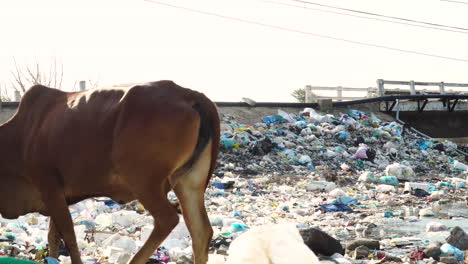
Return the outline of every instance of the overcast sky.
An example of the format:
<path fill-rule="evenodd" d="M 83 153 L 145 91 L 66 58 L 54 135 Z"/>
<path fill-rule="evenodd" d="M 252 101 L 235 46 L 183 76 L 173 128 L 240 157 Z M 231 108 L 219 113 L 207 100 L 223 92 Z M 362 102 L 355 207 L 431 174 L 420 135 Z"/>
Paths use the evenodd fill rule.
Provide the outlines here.
<path fill-rule="evenodd" d="M 71 89 L 76 80 L 98 80 L 101 86 L 125 83 L 170 79 L 183 86 L 202 91 L 216 101 L 238 101 L 244 96 L 259 101 L 293 101 L 291 91 L 306 85 L 360 87 L 375 86 L 376 79 L 457 82 L 468 84 L 468 31 L 461 33 L 390 23 L 283 5 L 258 0 L 200 0 L 194 1 L 172 0 L 160 0 L 160 2 L 267 25 L 276 26 L 282 29 L 204 14 L 139 0 L 82 0 L 78 1 L 60 0 L 0 0 L 0 84 L 6 85 L 10 82 L 14 56 L 20 65 L 32 64 L 35 59 L 47 66 L 53 56 L 63 63 L 65 80 L 64 89 Z M 438 0 L 311 0 L 311 2 L 463 28 L 468 28 L 468 5 Z M 432 57 L 362 45 L 315 36 L 313 34 L 464 60 L 460 61 Z M 270 0 L 292 5 L 357 15 L 353 13 L 286 0 Z"/>

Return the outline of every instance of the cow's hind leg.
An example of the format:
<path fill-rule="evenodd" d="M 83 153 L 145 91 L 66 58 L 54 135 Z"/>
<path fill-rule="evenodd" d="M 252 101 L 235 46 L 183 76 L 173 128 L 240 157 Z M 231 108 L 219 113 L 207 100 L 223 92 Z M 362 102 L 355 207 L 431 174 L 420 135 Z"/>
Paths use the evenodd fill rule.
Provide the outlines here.
<path fill-rule="evenodd" d="M 58 232 L 55 226 L 54 222 L 51 217 L 49 220 L 49 225 L 48 242 L 49 256 L 54 258 L 58 258 L 59 256 L 59 247 L 61 240 L 60 234 Z"/>
<path fill-rule="evenodd" d="M 169 189 L 169 184 L 167 181 L 162 184 L 152 184 L 142 187 L 141 191 L 137 194 L 138 199 L 146 209 L 150 212 L 154 219 L 154 229 L 145 243 L 135 256 L 131 259 L 130 264 L 143 264 L 147 262 L 149 258 L 179 222 L 179 217 L 175 207 L 168 201 L 167 196 Z M 149 188 L 150 186 L 155 188 Z"/>
<path fill-rule="evenodd" d="M 179 200 L 185 222 L 189 230 L 192 240 L 192 244 L 195 264 L 205 264 L 208 259 L 209 244 L 212 237 L 213 232 L 206 210 L 204 203 L 204 196 L 211 159 L 211 143 L 209 143 L 189 173 L 179 180 L 174 190 Z"/>

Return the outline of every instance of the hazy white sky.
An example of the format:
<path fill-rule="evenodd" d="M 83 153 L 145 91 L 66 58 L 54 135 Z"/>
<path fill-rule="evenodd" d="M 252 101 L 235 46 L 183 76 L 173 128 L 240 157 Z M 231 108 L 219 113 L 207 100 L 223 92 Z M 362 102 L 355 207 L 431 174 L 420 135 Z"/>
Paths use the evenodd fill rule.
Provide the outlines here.
<path fill-rule="evenodd" d="M 0 2 L 0 84 L 9 84 L 14 57 L 22 65 L 34 62 L 35 58 L 46 66 L 53 55 L 63 62 L 66 89 L 72 87 L 76 80 L 98 79 L 102 85 L 170 79 L 183 86 L 202 91 L 216 101 L 238 101 L 244 96 L 259 101 L 292 101 L 291 90 L 308 85 L 360 87 L 375 86 L 376 79 L 457 82 L 468 83 L 468 62 L 453 61 L 359 45 L 210 16 L 138 0 L 5 0 Z M 195 1 L 173 0 L 159 0 L 166 3 L 261 23 L 339 38 L 468 60 L 468 34 L 457 33 L 357 18 L 275 4 L 259 0 L 199 0 Z M 388 15 L 468 28 L 468 5 L 458 4 L 437 0 L 309 0 L 314 2 Z M 275 0 L 279 2 L 326 10 L 332 10 L 285 0 Z"/>

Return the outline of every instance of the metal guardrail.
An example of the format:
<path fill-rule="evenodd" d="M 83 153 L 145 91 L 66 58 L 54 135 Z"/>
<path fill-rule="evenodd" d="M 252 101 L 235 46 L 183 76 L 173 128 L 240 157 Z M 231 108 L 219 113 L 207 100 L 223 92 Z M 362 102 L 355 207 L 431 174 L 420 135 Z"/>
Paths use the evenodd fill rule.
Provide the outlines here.
<path fill-rule="evenodd" d="M 343 92 L 367 92 L 367 97 L 372 97 L 377 94 L 377 88 L 374 87 L 362 88 L 340 87 L 342 86 L 334 87 L 314 86 L 308 85 L 304 88 L 305 90 L 306 98 L 306 102 L 312 102 L 316 101 L 320 99 L 330 99 L 339 101 L 350 100 L 355 100 L 365 98 L 362 96 L 343 96 Z M 336 91 L 336 96 L 324 96 L 314 93 L 314 91 Z"/>
<path fill-rule="evenodd" d="M 429 92 L 425 90 L 421 90 L 417 91 L 415 86 L 434 86 L 438 87 L 438 91 L 434 91 L 439 93 L 440 94 L 445 94 L 447 93 L 445 89 L 447 87 L 461 87 L 468 88 L 468 84 L 456 83 L 434 82 L 417 82 L 410 80 L 412 81 L 392 81 L 388 80 L 378 79 L 377 81 L 378 91 L 378 95 L 380 96 L 384 96 L 386 91 L 384 87 L 386 85 L 384 84 L 393 85 L 402 85 L 409 86 L 409 90 L 406 90 L 412 95 L 418 94 L 416 93 L 419 92 Z M 453 91 L 450 93 L 458 93 L 463 92 L 465 91 Z"/>
<path fill-rule="evenodd" d="M 338 101 L 355 100 L 374 97 L 378 97 L 395 94 L 396 95 L 408 94 L 412 95 L 423 94 L 458 94 L 465 93 L 468 91 L 457 90 L 453 91 L 453 90 L 446 91 L 447 86 L 448 87 L 468 88 L 468 84 L 458 83 L 432 82 L 402 81 L 395 81 L 379 79 L 377 81 L 377 87 L 359 88 L 344 87 L 340 86 L 335 87 L 319 86 L 313 86 L 309 85 L 305 86 L 306 102 L 315 102 L 320 99 L 330 99 Z M 343 96 L 343 92 L 362 92 L 366 92 L 366 96 Z M 402 89 L 399 87 L 393 89 L 389 89 L 384 85 L 403 85 L 409 87 L 406 89 Z M 334 91 L 337 95 L 321 95 L 317 93 L 319 91 Z M 437 88 L 429 90 L 425 88 L 429 86 L 434 86 Z M 423 89 L 417 89 L 417 86 L 421 86 L 426 87 Z"/>
<path fill-rule="evenodd" d="M 378 97 L 366 98 L 357 100 L 337 102 L 332 102 L 332 105 L 338 107 L 345 106 L 378 102 L 394 101 L 398 99 L 401 100 L 407 99 L 408 100 L 442 99 L 449 100 L 459 99 L 460 100 L 468 100 L 468 94 L 447 94 L 443 95 L 439 94 L 419 94 L 417 95 L 395 95 Z M 214 103 L 218 106 L 231 107 L 307 107 L 316 108 L 320 105 L 317 103 L 301 103 L 279 102 L 256 102 L 255 105 L 250 105 L 245 102 L 226 102 L 220 101 Z M 19 102 L 1 102 L 1 107 L 19 107 Z"/>
<path fill-rule="evenodd" d="M 377 97 L 348 101 L 336 102 L 332 102 L 332 106 L 339 107 L 360 104 L 379 102 L 394 101 L 398 99 L 401 100 L 414 100 L 437 99 L 453 100 L 455 99 L 464 100 L 468 100 L 468 94 L 463 94 L 459 95 L 455 94 L 447 94 L 443 95 L 439 94 L 427 94 L 425 95 L 420 94 L 416 95 L 396 95 Z M 301 103 L 279 102 L 256 102 L 255 105 L 250 105 L 245 102 L 226 102 L 220 101 L 214 103 L 218 106 L 231 107 L 307 107 L 316 108 L 320 105 L 317 103 Z M 1 102 L 2 107 L 19 107 L 19 102 Z"/>

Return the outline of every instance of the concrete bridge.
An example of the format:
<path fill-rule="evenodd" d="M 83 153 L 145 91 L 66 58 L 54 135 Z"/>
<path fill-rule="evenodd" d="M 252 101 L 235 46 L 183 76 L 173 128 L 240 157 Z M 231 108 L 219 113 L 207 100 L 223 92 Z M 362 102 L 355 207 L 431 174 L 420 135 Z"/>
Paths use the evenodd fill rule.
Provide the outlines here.
<path fill-rule="evenodd" d="M 332 101 L 321 104 L 335 107 L 353 107 L 358 108 L 370 103 L 374 111 L 378 111 L 386 113 L 394 117 L 398 116 L 402 121 L 410 124 L 419 130 L 430 136 L 440 138 L 459 138 L 468 137 L 468 110 L 467 93 L 468 84 L 458 83 L 432 82 L 404 81 L 394 81 L 377 79 L 377 87 L 360 88 L 307 86 L 305 88 L 306 102 L 319 102 L 327 99 Z M 328 91 L 328 96 L 320 95 L 322 91 Z M 357 96 L 360 92 L 361 96 Z"/>

